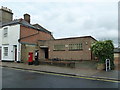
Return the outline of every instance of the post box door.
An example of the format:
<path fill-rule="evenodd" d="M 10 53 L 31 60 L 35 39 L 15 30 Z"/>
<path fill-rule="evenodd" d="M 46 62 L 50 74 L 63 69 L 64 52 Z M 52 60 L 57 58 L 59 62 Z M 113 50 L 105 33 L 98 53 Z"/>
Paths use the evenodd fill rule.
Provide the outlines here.
<path fill-rule="evenodd" d="M 33 52 L 29 52 L 29 56 L 28 59 L 29 57 L 28 61 L 31 62 L 33 61 Z"/>

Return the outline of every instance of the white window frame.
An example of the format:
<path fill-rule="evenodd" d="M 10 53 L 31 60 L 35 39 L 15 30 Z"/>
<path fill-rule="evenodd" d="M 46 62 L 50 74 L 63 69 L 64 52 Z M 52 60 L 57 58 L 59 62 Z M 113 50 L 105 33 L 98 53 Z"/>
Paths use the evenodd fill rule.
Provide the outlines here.
<path fill-rule="evenodd" d="M 4 56 L 7 57 L 8 55 L 8 47 L 4 47 Z"/>
<path fill-rule="evenodd" d="M 9 37 L 8 36 L 8 28 L 7 27 L 3 29 L 3 38 Z"/>

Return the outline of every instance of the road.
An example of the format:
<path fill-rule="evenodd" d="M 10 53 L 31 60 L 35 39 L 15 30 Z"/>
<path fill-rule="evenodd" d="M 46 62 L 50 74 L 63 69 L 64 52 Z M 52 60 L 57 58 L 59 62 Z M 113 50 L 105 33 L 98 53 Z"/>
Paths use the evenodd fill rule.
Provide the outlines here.
<path fill-rule="evenodd" d="M 39 73 L 30 71 L 23 70 L 25 71 L 13 69 L 4 67 L 3 69 L 2 67 L 2 87 L 5 88 L 118 88 L 118 83 L 116 82 L 110 82 L 97 80 L 93 80 L 80 78 L 71 77 L 56 75 L 47 74 L 43 73 Z"/>

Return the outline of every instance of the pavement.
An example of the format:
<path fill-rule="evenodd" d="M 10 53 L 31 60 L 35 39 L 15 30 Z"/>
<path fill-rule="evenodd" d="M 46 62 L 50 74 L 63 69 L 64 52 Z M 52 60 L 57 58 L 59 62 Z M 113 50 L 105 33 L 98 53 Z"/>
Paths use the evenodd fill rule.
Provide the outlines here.
<path fill-rule="evenodd" d="M 52 73 L 70 75 L 86 77 L 101 79 L 111 80 L 120 81 L 119 75 L 120 71 L 118 70 L 113 70 L 107 71 L 107 72 L 103 70 L 101 71 L 102 70 L 83 68 L 78 68 L 62 67 L 58 66 L 44 65 L 29 65 L 26 63 L 9 62 L 0 62 L 0 66 L 5 67 L 15 68 L 20 69 L 30 70 L 44 72 Z"/>

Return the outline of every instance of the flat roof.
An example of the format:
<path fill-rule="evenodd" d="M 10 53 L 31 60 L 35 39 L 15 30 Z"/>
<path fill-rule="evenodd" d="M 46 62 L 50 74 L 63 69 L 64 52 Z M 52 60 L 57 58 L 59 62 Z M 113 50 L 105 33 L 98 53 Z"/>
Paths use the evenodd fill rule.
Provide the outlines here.
<path fill-rule="evenodd" d="M 56 40 L 60 40 L 71 39 L 84 38 L 91 38 L 97 41 L 96 39 L 91 36 L 83 36 L 79 37 L 70 37 L 66 38 L 54 39 Z"/>
<path fill-rule="evenodd" d="M 43 42 L 47 41 L 51 41 L 64 40 L 71 39 L 84 38 L 91 38 L 95 40 L 96 42 L 97 40 L 91 36 L 82 36 L 80 37 L 75 37 L 63 38 L 57 39 L 45 40 L 39 40 L 37 41 Z"/>

